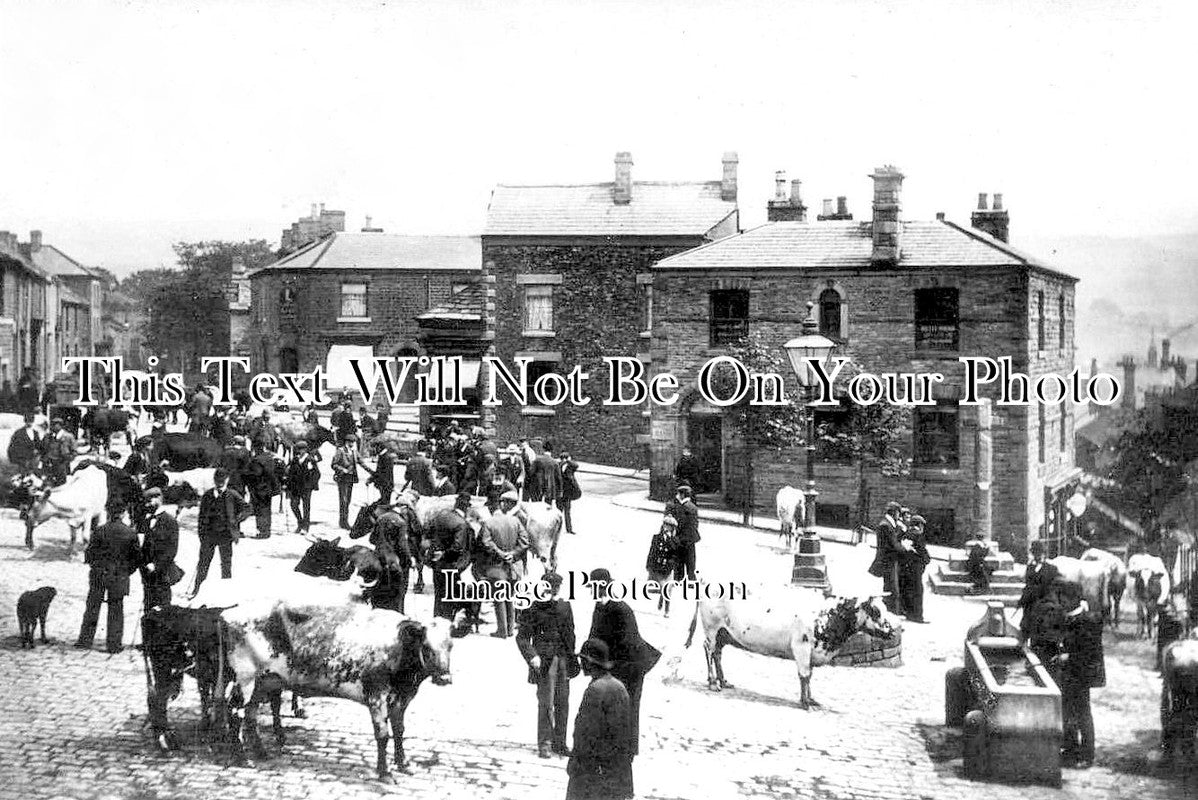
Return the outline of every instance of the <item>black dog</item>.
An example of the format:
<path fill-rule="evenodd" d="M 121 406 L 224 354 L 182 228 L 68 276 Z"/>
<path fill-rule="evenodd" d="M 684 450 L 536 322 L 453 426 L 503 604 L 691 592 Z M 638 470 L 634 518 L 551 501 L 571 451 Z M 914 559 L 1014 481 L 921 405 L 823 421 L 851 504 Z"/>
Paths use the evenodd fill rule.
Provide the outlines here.
<path fill-rule="evenodd" d="M 17 613 L 22 643 L 22 649 L 35 647 L 34 639 L 36 626 L 40 622 L 41 627 L 41 642 L 45 644 L 49 643 L 46 634 L 46 620 L 49 607 L 57 592 L 54 587 L 45 586 L 38 589 L 25 592 L 20 597 L 17 604 Z"/>

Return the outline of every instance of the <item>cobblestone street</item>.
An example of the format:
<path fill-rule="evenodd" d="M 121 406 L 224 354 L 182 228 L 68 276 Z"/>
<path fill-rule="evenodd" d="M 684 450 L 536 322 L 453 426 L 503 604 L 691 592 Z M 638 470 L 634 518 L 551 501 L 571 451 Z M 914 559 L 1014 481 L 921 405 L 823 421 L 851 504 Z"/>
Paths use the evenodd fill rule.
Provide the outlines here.
<path fill-rule="evenodd" d="M 428 797 L 561 798 L 566 790 L 565 759 L 536 757 L 534 691 L 513 641 L 473 635 L 455 642 L 452 686 L 424 684 L 407 715 L 406 747 L 413 771 L 390 787 L 373 780 L 374 743 L 366 709 L 345 701 L 311 699 L 306 720 L 284 717 L 289 740 L 282 752 L 268 740 L 273 759 L 251 767 L 229 767 L 197 740 L 198 696 L 190 680 L 170 710 L 185 739 L 180 753 L 159 757 L 145 728 L 145 678 L 140 652 L 131 648 L 114 657 L 102 652 L 102 632 L 92 652 L 74 650 L 87 582 L 82 559 L 66 560 L 66 528 L 54 522 L 36 530 L 37 550 L 28 553 L 15 512 L 5 511 L 0 530 L 0 798 L 289 798 Z M 1187 796 L 1188 778 L 1159 772 L 1151 756 L 1159 738 L 1159 677 L 1152 668 L 1149 644 L 1107 636 L 1107 686 L 1093 694 L 1099 754 L 1091 771 L 1066 770 L 1062 789 L 974 783 L 961 777 L 960 734 L 943 727 L 944 671 L 960 662 L 964 631 L 982 612 L 977 602 L 928 596 L 929 625 L 910 625 L 904 632 L 904 665 L 894 669 L 819 668 L 812 689 L 824 706 L 809 712 L 797 708 L 799 688 L 793 663 L 727 650 L 724 667 L 735 688 L 719 694 L 708 692 L 701 642 L 682 648 L 694 606 L 679 602 L 668 620 L 644 603 L 635 604 L 645 637 L 665 654 L 645 685 L 641 753 L 634 765 L 638 798 L 808 797 L 813 798 L 1159 798 Z M 611 504 L 610 496 L 644 488 L 644 482 L 586 474 L 574 513 L 578 535 L 565 537 L 559 551 L 562 571 L 608 566 L 618 581 L 640 576 L 656 515 Z M 706 580 L 787 583 L 792 561 L 772 534 L 703 522 L 698 565 Z M 235 550 L 234 577 L 268 579 L 291 569 L 307 544 L 275 514 L 275 536 L 265 541 L 243 540 Z M 49 583 L 60 590 L 50 615 L 51 646 L 20 650 L 13 610 L 19 593 Z M 832 578 L 839 592 L 850 593 L 873 553 L 863 548 L 827 543 Z M 191 576 L 196 557 L 195 510 L 182 513 L 179 563 Z M 336 519 L 336 493 L 330 483 L 317 494 L 313 517 L 326 523 Z M 134 642 L 141 590 L 136 578 L 127 605 L 126 643 Z M 431 616 L 431 594 L 408 595 L 408 613 L 425 620 Z M 574 603 L 580 644 L 589 627 L 590 603 L 582 599 Z M 575 708 L 584 688 L 582 678 L 571 685 Z"/>

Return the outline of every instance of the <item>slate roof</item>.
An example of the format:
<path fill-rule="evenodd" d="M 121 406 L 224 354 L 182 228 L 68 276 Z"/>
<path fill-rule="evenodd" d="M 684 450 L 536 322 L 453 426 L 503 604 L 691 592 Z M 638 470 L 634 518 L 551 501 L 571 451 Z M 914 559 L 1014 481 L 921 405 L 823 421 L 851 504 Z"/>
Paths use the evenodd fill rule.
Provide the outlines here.
<path fill-rule="evenodd" d="M 527 186 L 499 185 L 493 190 L 483 236 L 702 236 L 737 211 L 737 202 L 721 200 L 721 181 L 705 182 L 633 182 L 630 203 L 618 206 L 612 201 L 614 183 Z"/>
<path fill-rule="evenodd" d="M 655 265 L 656 269 L 746 270 L 812 268 L 867 268 L 871 267 L 872 223 L 856 221 L 826 221 L 822 222 L 772 222 L 665 259 Z M 985 233 L 950 222 L 938 221 L 904 221 L 899 267 L 945 267 L 1030 266 L 1071 277 Z"/>
<path fill-rule="evenodd" d="M 485 296 L 483 283 L 471 283 L 466 285 L 453 295 L 446 304 L 434 307 L 416 317 L 417 320 L 428 320 L 432 319 L 472 321 L 481 321 Z"/>
<path fill-rule="evenodd" d="M 53 245 L 44 244 L 35 250 L 24 245 L 27 258 L 39 269 L 52 276 L 59 277 L 89 277 L 99 280 L 99 276 L 93 273 L 88 269 Z"/>
<path fill-rule="evenodd" d="M 481 242 L 479 236 L 411 236 L 381 233 L 337 232 L 310 244 L 274 263 L 248 273 L 250 277 L 264 271 L 322 269 L 335 270 L 392 269 L 429 270 L 468 270 L 481 271 Z"/>
<path fill-rule="evenodd" d="M 86 298 L 75 291 L 71 288 L 64 284 L 60 284 L 58 288 L 58 295 L 60 302 L 65 302 L 85 306 L 90 306 L 90 301 Z"/>

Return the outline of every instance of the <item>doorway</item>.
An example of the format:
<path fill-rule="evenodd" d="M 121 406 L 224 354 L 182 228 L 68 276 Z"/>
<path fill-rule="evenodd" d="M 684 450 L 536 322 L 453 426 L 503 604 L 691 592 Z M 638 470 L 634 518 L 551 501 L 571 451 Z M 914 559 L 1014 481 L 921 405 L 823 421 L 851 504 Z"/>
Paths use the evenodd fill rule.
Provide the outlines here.
<path fill-rule="evenodd" d="M 722 487 L 722 462 L 723 448 L 722 433 L 723 421 L 722 416 L 709 414 L 691 414 L 687 424 L 687 443 L 699 464 L 700 478 L 695 489 L 696 493 L 707 493 L 720 491 Z"/>

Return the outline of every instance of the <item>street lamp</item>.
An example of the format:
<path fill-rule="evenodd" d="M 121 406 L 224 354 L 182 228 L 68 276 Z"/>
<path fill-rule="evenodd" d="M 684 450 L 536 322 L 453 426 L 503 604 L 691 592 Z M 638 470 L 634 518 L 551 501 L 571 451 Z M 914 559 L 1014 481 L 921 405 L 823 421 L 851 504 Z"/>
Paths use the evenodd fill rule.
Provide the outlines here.
<path fill-rule="evenodd" d="M 799 384 L 803 388 L 806 407 L 806 461 L 807 483 L 804 492 L 805 499 L 804 530 L 798 541 L 798 549 L 794 556 L 792 584 L 829 591 L 830 585 L 827 574 L 826 558 L 821 552 L 821 541 L 815 526 L 817 492 L 815 488 L 814 466 L 816 457 L 814 416 L 811 409 L 816 381 L 813 363 L 825 364 L 837 343 L 819 334 L 819 325 L 815 315 L 813 302 L 807 302 L 808 314 L 802 325 L 802 335 L 787 342 L 784 347 Z"/>

